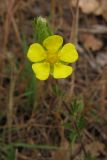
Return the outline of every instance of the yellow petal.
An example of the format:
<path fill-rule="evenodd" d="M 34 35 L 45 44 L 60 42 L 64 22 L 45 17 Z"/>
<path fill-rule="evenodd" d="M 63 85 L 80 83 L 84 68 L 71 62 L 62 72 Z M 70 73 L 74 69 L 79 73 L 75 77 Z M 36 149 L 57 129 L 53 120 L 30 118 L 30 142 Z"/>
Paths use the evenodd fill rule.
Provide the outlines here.
<path fill-rule="evenodd" d="M 60 78 L 65 78 L 69 76 L 73 71 L 73 68 L 69 66 L 67 66 L 61 63 L 57 63 L 54 65 L 53 76 L 53 77 L 57 79 Z"/>
<path fill-rule="evenodd" d="M 56 52 L 62 45 L 63 44 L 63 40 L 62 36 L 56 35 L 52 35 L 54 36 L 50 36 L 46 38 L 43 42 L 43 46 L 48 50 L 53 51 L 51 52 Z"/>
<path fill-rule="evenodd" d="M 45 80 L 48 79 L 50 70 L 50 66 L 49 63 L 43 62 L 45 63 L 41 63 L 33 64 L 32 67 L 33 70 L 36 75 L 37 78 L 41 80 Z"/>
<path fill-rule="evenodd" d="M 78 58 L 78 54 L 76 50 L 74 45 L 70 43 L 66 44 L 65 44 L 61 50 L 62 51 L 59 51 L 58 55 L 60 60 L 66 62 L 71 63 L 75 62 Z"/>
<path fill-rule="evenodd" d="M 31 45 L 30 45 L 27 56 L 30 61 L 34 62 L 38 62 L 44 60 L 46 58 L 46 54 L 44 48 L 40 45 L 41 44 L 35 43 Z"/>

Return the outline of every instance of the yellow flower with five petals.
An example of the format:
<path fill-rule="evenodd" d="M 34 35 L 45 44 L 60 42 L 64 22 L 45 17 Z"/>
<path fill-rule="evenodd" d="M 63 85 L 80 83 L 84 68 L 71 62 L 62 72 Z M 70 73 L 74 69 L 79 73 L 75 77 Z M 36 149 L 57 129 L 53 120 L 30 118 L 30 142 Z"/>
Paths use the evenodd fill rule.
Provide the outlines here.
<path fill-rule="evenodd" d="M 34 43 L 30 45 L 27 55 L 28 58 L 32 63 L 33 61 L 32 68 L 37 78 L 41 80 L 45 80 L 48 79 L 50 73 L 51 74 L 52 74 L 55 79 L 64 78 L 68 77 L 73 72 L 73 68 L 72 67 L 68 65 L 68 63 L 72 63 L 76 61 L 78 58 L 78 54 L 76 50 L 74 45 L 71 43 L 69 43 L 65 44 L 62 48 L 63 40 L 62 36 L 57 35 L 53 35 L 48 37 L 43 41 L 43 47 L 42 45 L 38 43 Z"/>

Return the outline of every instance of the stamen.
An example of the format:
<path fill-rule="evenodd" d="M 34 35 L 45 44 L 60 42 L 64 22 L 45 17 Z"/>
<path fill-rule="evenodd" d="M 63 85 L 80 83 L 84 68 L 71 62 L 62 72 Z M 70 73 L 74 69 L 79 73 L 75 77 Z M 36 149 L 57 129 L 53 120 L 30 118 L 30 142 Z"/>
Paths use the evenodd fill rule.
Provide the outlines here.
<path fill-rule="evenodd" d="M 58 53 L 47 52 L 47 61 L 51 64 L 53 64 L 57 62 L 58 60 Z"/>

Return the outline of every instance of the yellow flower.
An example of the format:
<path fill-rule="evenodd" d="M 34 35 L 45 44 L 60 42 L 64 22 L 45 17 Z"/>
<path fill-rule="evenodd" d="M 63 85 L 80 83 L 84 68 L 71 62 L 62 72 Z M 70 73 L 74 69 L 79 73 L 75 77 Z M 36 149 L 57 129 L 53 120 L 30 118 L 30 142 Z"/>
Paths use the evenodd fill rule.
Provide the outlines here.
<path fill-rule="evenodd" d="M 54 36 L 50 36 L 43 41 L 43 45 L 42 47 L 39 43 L 35 43 L 30 46 L 28 52 L 27 56 L 30 61 L 35 63 L 31 65 L 34 72 L 35 73 L 37 78 L 41 80 L 45 80 L 48 79 L 50 73 L 51 74 L 52 74 L 54 78 L 58 79 L 61 78 L 65 78 L 69 76 L 73 71 L 73 69 L 72 67 L 67 65 L 68 63 L 72 63 L 76 61 L 78 58 L 78 54 L 76 50 L 74 45 L 70 43 L 65 44 L 62 48 L 63 40 L 63 39 L 61 36 L 57 35 L 52 35 Z"/>

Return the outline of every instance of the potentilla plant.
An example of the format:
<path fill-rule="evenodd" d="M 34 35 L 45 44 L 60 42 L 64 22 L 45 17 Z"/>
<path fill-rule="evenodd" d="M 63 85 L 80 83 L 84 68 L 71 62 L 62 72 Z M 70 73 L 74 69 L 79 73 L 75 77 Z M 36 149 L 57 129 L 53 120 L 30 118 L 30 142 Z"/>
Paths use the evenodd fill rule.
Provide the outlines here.
<path fill-rule="evenodd" d="M 59 35 L 50 35 L 49 29 L 47 25 L 46 26 L 47 22 L 44 18 L 39 17 L 37 20 L 36 25 L 37 31 L 41 33 L 40 34 L 38 33 L 37 32 L 39 39 L 41 35 L 41 37 L 42 41 L 37 39 L 36 41 L 38 42 L 31 44 L 28 50 L 27 56 L 30 61 L 33 62 L 32 67 L 36 77 L 37 78 L 40 80 L 47 80 L 49 76 L 50 75 L 51 75 L 56 79 L 65 78 L 71 75 L 73 71 L 73 68 L 68 64 L 76 62 L 78 59 L 78 54 L 74 45 L 75 44 L 69 43 L 63 45 L 63 37 Z M 43 25 L 44 28 L 41 28 L 41 32 L 38 25 Z M 42 34 L 44 34 L 43 30 L 46 29 L 45 34 L 44 38 L 43 39 Z"/>
<path fill-rule="evenodd" d="M 60 35 L 53 34 L 53 33 L 46 19 L 41 17 L 38 17 L 37 19 L 33 21 L 34 36 L 34 43 L 29 46 L 27 54 L 27 58 L 32 62 L 32 69 L 34 72 L 35 78 L 39 79 L 40 80 L 46 80 L 51 76 L 56 79 L 66 78 L 72 74 L 74 69 L 71 65 L 71 63 L 77 62 L 78 58 L 78 54 L 74 44 L 71 43 L 63 44 L 63 37 Z M 62 99 L 62 104 L 68 112 L 70 116 L 70 120 L 69 123 L 65 124 L 65 128 L 67 128 L 71 131 L 70 134 L 70 138 L 72 145 L 78 138 L 82 149 L 84 153 L 84 160 L 93 160 L 93 159 L 87 152 L 84 146 L 84 144 L 82 140 L 81 132 L 80 132 L 84 127 L 84 116 L 81 114 L 83 110 L 83 105 L 82 105 L 76 101 L 70 105 L 66 104 Z"/>

